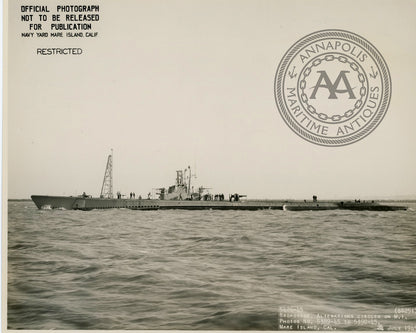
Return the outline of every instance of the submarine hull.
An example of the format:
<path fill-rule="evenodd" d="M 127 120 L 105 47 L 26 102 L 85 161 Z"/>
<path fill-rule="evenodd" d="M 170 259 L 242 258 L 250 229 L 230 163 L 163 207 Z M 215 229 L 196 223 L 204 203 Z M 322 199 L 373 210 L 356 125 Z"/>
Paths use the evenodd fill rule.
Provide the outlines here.
<path fill-rule="evenodd" d="M 54 209 L 77 210 L 107 209 L 118 208 L 125 208 L 139 210 L 155 210 L 159 209 L 159 200 L 128 199 L 115 199 L 83 197 L 61 196 L 32 195 L 31 199 L 39 209 Z"/>
<path fill-rule="evenodd" d="M 36 206 L 40 209 L 90 210 L 99 209 L 125 208 L 135 210 L 155 210 L 159 209 L 168 210 L 178 209 L 189 210 L 276 210 L 299 211 L 311 211 L 334 210 L 340 209 L 349 210 L 391 211 L 402 210 L 406 210 L 408 207 L 376 203 L 336 202 L 290 202 L 279 200 L 257 200 L 235 201 L 230 201 L 178 200 L 131 199 L 117 199 L 97 198 L 87 197 L 32 195 L 31 197 Z"/>

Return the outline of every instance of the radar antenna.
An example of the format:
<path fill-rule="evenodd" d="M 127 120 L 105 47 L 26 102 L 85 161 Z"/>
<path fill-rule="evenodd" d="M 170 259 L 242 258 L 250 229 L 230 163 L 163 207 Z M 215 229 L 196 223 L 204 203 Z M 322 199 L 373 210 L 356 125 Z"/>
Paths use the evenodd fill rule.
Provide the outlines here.
<path fill-rule="evenodd" d="M 108 157 L 106 168 L 105 172 L 101 191 L 100 198 L 113 198 L 113 179 L 112 175 L 113 159 L 113 151 L 111 148 L 111 153 Z"/>

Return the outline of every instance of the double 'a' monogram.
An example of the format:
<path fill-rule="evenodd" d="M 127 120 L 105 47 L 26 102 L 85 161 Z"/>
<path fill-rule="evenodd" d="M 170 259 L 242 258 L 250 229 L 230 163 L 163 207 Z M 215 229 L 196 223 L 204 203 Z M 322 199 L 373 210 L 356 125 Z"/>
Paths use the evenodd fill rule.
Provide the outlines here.
<path fill-rule="evenodd" d="M 327 29 L 314 32 L 300 39 L 289 48 L 281 60 L 276 71 L 274 88 L 276 104 L 279 112 L 285 122 L 293 132 L 305 140 L 318 145 L 330 147 L 339 147 L 354 143 L 362 139 L 374 131 L 383 119 L 389 106 L 391 95 L 391 79 L 389 71 L 383 57 L 371 43 L 357 34 L 343 30 L 335 29 Z"/>
<path fill-rule="evenodd" d="M 316 99 L 316 94 L 319 88 L 324 88 L 328 89 L 329 93 L 328 99 L 337 99 L 337 93 L 349 93 L 349 99 L 354 99 L 356 98 L 353 92 L 350 84 L 345 74 L 350 72 L 348 71 L 340 71 L 340 72 L 334 83 L 332 83 L 325 70 L 321 71 L 317 71 L 320 75 L 315 86 L 313 91 L 309 99 Z M 346 89 L 338 89 L 339 84 L 342 80 Z"/>

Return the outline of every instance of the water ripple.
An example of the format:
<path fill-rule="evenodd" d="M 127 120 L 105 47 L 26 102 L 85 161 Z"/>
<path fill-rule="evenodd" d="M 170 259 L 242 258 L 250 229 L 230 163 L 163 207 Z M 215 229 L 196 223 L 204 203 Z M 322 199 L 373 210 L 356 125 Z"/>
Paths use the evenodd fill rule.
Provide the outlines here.
<path fill-rule="evenodd" d="M 370 313 L 376 311 L 388 314 L 395 306 L 416 307 L 415 253 L 416 249 L 416 211 L 398 212 L 357 212 L 335 211 L 310 212 L 258 211 L 163 211 L 99 210 L 89 212 L 71 211 L 40 211 L 27 202 L 10 202 L 8 229 L 8 328 L 13 329 L 130 329 L 279 330 L 279 306 L 303 306 L 306 313 Z M 376 329 L 370 325 L 339 325 L 339 329 Z M 383 324 L 392 326 L 395 322 L 387 321 Z"/>

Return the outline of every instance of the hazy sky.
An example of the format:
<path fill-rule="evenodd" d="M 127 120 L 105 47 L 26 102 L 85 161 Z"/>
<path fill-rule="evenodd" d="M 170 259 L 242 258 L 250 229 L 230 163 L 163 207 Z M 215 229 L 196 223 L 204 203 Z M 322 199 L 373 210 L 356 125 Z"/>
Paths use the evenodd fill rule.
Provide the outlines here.
<path fill-rule="evenodd" d="M 53 7 L 64 2 L 15 0 L 9 2 L 8 107 L 6 136 L 9 198 L 28 198 L 31 194 L 74 195 L 84 192 L 99 196 L 108 152 L 114 148 L 114 191 L 131 192 L 144 195 L 154 188 L 174 184 L 176 170 L 196 166 L 197 177 L 194 184 L 212 187 L 214 193 L 242 193 L 251 198 L 311 198 L 314 193 L 321 198 L 351 198 L 405 195 L 416 195 L 416 110 L 415 103 L 416 1 L 246 1 L 242 0 L 212 1 L 135 1 L 88 1 L 100 6 L 100 22 L 94 23 L 99 34 L 97 38 L 23 38 L 20 33 L 28 31 L 26 22 L 21 22 L 20 5 L 41 4 Z M 384 119 L 374 132 L 362 140 L 349 146 L 329 148 L 311 144 L 293 133 L 280 116 L 274 100 L 274 77 L 279 62 L 290 46 L 305 35 L 323 29 L 344 29 L 358 34 L 370 41 L 382 54 L 391 72 L 393 91 L 390 107 Z M 84 50 L 81 56 L 47 56 L 35 55 L 38 47 L 79 47 Z"/>

